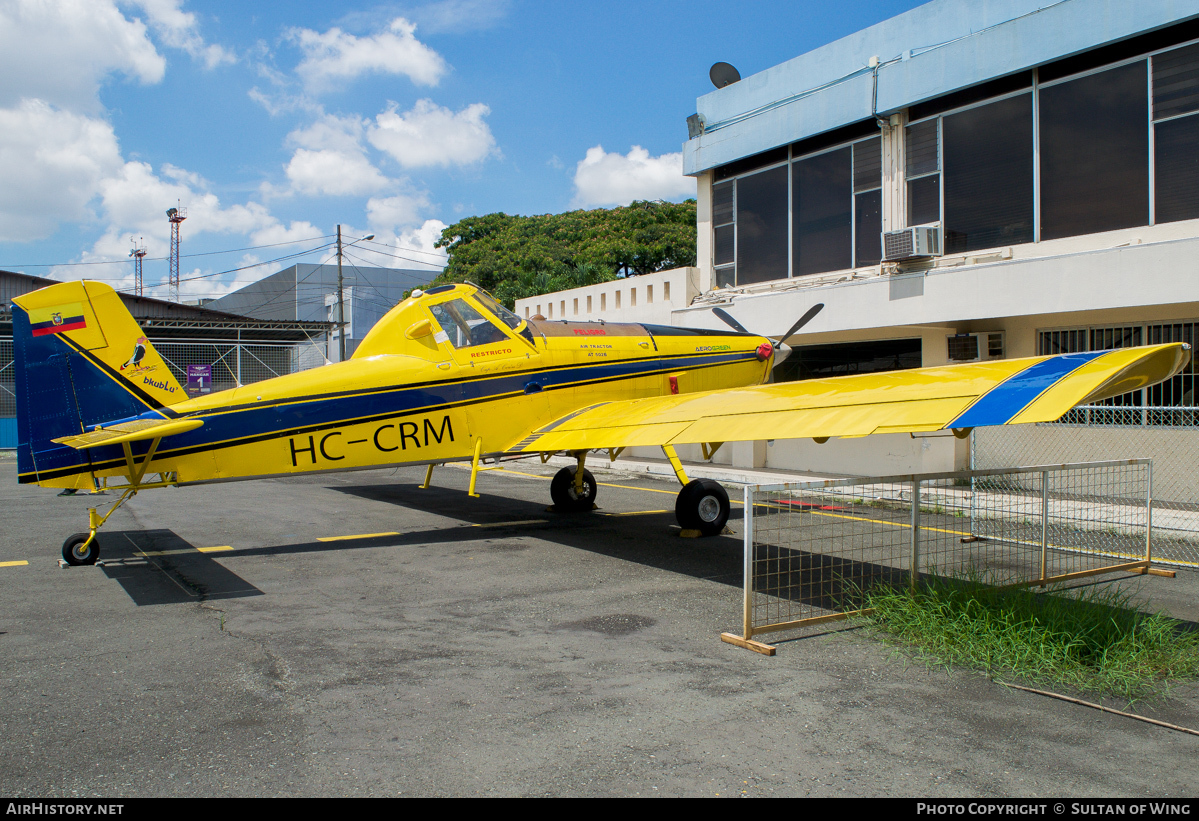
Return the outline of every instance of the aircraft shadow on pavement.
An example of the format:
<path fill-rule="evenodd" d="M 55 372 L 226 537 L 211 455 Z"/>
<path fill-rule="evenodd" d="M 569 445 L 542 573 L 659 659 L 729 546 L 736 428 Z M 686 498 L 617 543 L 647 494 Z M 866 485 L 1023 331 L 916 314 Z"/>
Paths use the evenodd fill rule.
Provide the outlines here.
<path fill-rule="evenodd" d="M 216 561 L 213 554 L 203 553 L 171 530 L 162 529 L 145 531 L 105 531 L 100 536 L 100 569 L 109 578 L 117 581 L 137 606 L 193 602 L 264 595 L 262 591 Z"/>
<path fill-rule="evenodd" d="M 670 511 L 626 516 L 617 508 L 578 514 L 564 514 L 546 510 L 550 502 L 491 495 L 481 490 L 480 498 L 470 499 L 458 488 L 421 489 L 415 484 L 337 486 L 332 489 L 363 498 L 459 520 L 468 524 L 404 534 L 405 539 L 427 542 L 482 540 L 531 535 L 569 547 L 677 573 L 740 587 L 742 580 L 742 543 L 740 537 L 727 535 L 707 538 L 680 538 L 673 510 L 674 498 L 660 505 Z M 740 518 L 740 510 L 734 506 L 732 518 Z"/>

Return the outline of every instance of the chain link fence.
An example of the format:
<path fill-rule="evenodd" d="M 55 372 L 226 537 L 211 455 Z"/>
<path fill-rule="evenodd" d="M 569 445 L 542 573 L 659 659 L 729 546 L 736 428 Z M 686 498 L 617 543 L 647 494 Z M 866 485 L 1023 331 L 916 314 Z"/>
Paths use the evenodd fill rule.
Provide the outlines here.
<path fill-rule="evenodd" d="M 16 414 L 15 381 L 15 372 L 13 360 L 13 342 L 11 338 L 0 338 L 0 418 L 14 418 Z"/>
<path fill-rule="evenodd" d="M 745 486 L 743 634 L 724 634 L 725 641 L 753 647 L 753 635 L 814 625 L 863 612 L 871 592 L 879 587 L 913 586 L 924 577 L 979 580 L 992 584 L 1039 584 L 1116 571 L 1146 572 L 1159 547 L 1152 539 L 1150 504 L 1153 469 L 1148 459 L 895 477 Z"/>
<path fill-rule="evenodd" d="M 187 384 L 187 365 L 207 365 L 211 367 L 213 392 L 219 391 L 276 377 L 303 369 L 306 357 L 301 357 L 301 347 L 294 344 L 258 344 L 214 342 L 153 341 L 154 346 L 181 385 Z"/>
<path fill-rule="evenodd" d="M 1154 472 L 1153 517 L 1155 559 L 1180 566 L 1199 567 L 1199 427 L 1195 426 L 1198 409 L 1103 405 L 1077 407 L 1055 423 L 976 428 L 971 435 L 971 467 L 976 470 L 1031 463 L 1068 463 L 1094 459 L 1152 459 Z"/>

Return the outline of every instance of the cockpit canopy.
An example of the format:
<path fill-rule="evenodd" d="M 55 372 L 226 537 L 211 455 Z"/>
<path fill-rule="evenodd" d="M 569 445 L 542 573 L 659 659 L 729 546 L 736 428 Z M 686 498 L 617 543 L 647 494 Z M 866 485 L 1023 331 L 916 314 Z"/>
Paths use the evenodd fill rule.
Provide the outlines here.
<path fill-rule="evenodd" d="M 361 342 L 353 356 L 359 358 L 384 354 L 406 354 L 428 357 L 436 351 L 439 344 L 447 341 L 456 349 L 507 341 L 511 335 L 520 335 L 529 345 L 534 345 L 534 338 L 526 322 L 501 304 L 489 293 L 474 284 L 440 284 L 425 291 L 413 291 L 411 296 L 397 305 L 380 320 Z"/>

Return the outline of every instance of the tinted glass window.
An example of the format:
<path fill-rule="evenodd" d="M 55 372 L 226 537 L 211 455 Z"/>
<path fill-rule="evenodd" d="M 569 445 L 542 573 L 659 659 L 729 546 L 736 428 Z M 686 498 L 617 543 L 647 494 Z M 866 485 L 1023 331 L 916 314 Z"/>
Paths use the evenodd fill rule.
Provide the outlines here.
<path fill-rule="evenodd" d="M 796 162 L 794 166 L 794 199 L 793 210 L 794 274 L 804 275 L 852 267 L 852 220 L 851 149 L 846 147 Z"/>
<path fill-rule="evenodd" d="M 1040 91 L 1041 238 L 1050 239 L 1148 224 L 1148 128 L 1147 62 L 1142 61 L 1045 88 Z"/>
<path fill-rule="evenodd" d="M 943 117 L 942 126 L 944 190 L 945 253 L 954 253 L 1004 245 L 1032 242 L 1034 238 L 1034 188 L 1032 95 L 1022 95 Z"/>
<path fill-rule="evenodd" d="M 787 167 L 783 166 L 738 179 L 736 196 L 737 224 L 737 280 L 740 285 L 788 277 L 787 262 L 788 237 L 787 232 Z"/>
<path fill-rule="evenodd" d="M 940 221 L 940 175 L 932 175 L 908 182 L 908 225 L 920 225 Z"/>
<path fill-rule="evenodd" d="M 937 172 L 940 168 L 938 140 L 938 121 L 934 119 L 908 126 L 905 133 L 906 176 L 910 178 L 924 174 Z"/>
<path fill-rule="evenodd" d="M 855 195 L 855 266 L 861 266 L 878 264 L 881 260 L 881 190 L 876 190 Z"/>
<path fill-rule="evenodd" d="M 795 347 L 788 359 L 774 369 L 774 380 L 780 382 L 816 378 L 869 373 L 922 367 L 922 341 L 918 338 L 827 345 Z"/>
<path fill-rule="evenodd" d="M 853 152 L 853 187 L 855 192 L 879 188 L 882 182 L 881 165 L 881 137 L 856 143 L 852 146 Z"/>
<path fill-rule="evenodd" d="M 1153 102 L 1155 119 L 1161 119 L 1199 110 L 1199 43 L 1152 57 L 1153 75 Z"/>
<path fill-rule="evenodd" d="M 1155 125 L 1154 153 L 1155 157 L 1155 221 L 1161 223 L 1199 217 L 1199 115 L 1179 118 Z"/>

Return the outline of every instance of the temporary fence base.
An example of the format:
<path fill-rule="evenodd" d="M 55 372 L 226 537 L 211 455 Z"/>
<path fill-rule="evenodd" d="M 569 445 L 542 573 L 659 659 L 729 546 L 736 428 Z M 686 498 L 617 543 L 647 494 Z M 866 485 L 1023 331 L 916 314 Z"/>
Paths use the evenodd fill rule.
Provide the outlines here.
<path fill-rule="evenodd" d="M 745 487 L 743 631 L 722 633 L 722 641 L 772 656 L 773 647 L 754 638 L 769 633 L 800 629 L 868 614 L 869 595 L 877 589 L 911 588 L 932 579 L 982 583 L 998 588 L 1053 585 L 1102 574 L 1123 573 L 1173 576 L 1172 571 L 1153 566 L 1152 519 L 1152 465 L 1148 459 L 958 472 Z"/>

